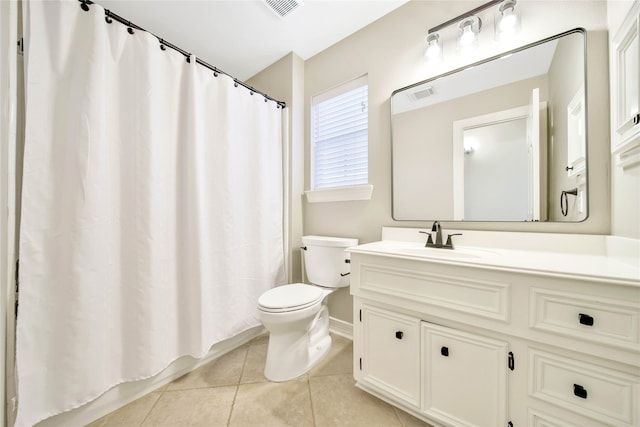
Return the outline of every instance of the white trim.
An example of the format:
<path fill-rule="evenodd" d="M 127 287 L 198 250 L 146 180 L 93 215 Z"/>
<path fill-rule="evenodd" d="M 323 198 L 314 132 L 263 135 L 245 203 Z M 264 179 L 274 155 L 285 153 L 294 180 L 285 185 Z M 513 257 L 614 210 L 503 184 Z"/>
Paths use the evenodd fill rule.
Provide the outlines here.
<path fill-rule="evenodd" d="M 320 94 L 312 96 L 311 106 L 316 105 L 322 102 L 340 95 L 360 87 L 368 84 L 368 75 L 366 74 L 355 79 L 336 86 L 329 90 Z"/>
<path fill-rule="evenodd" d="M 305 194 L 309 203 L 346 201 L 370 200 L 373 192 L 373 185 L 367 184 L 363 185 L 349 186 L 305 191 Z"/>
<path fill-rule="evenodd" d="M 586 168 L 586 158 L 585 154 L 586 150 L 585 102 L 584 87 L 580 87 L 567 106 L 567 168 L 567 176 L 572 177 L 584 173 Z"/>
<path fill-rule="evenodd" d="M 640 164 L 640 132 L 622 141 L 614 148 L 613 152 L 616 162 L 616 166 L 626 169 L 632 166 Z"/>
<path fill-rule="evenodd" d="M 18 3 L 12 2 L 0 2 L 0 58 L 3 65 L 0 69 L 0 171 L 0 216 L 1 220 L 0 231 L 0 296 L 0 425 L 11 425 L 14 417 L 15 401 L 13 385 L 6 387 L 7 379 L 13 384 L 14 372 L 13 350 L 14 318 L 9 313 L 13 308 L 14 283 L 16 252 L 16 233 L 18 220 L 16 212 L 16 184 L 17 110 L 17 48 L 18 26 Z M 7 397 L 12 402 L 9 406 Z"/>
<path fill-rule="evenodd" d="M 329 329 L 331 333 L 335 334 L 353 341 L 353 324 L 333 317 L 329 317 Z"/>

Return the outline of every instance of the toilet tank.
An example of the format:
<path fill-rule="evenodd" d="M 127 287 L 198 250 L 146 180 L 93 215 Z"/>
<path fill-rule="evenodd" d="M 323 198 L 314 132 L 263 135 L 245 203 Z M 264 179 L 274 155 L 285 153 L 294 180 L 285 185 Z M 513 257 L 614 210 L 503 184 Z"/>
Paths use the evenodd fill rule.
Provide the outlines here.
<path fill-rule="evenodd" d="M 349 253 L 345 252 L 345 248 L 358 245 L 358 240 L 351 238 L 330 237 L 324 236 L 303 236 L 302 240 L 304 251 L 304 261 L 307 278 L 313 284 L 325 287 L 336 288 L 349 286 L 349 280 L 350 264 L 345 261 L 349 259 Z"/>

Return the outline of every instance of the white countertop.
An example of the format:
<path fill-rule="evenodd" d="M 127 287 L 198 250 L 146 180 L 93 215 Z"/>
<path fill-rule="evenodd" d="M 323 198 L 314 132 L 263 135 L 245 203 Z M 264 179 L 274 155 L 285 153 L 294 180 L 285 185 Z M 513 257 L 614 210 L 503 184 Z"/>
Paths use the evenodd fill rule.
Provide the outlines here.
<path fill-rule="evenodd" d="M 444 235 L 461 232 L 464 236 L 456 236 L 460 241 L 455 250 L 430 248 L 424 249 L 424 243 L 426 236 L 419 234 L 417 229 L 394 229 L 401 230 L 397 234 L 390 227 L 383 231 L 384 240 L 356 246 L 347 250 L 352 253 L 379 255 L 430 262 L 550 276 L 634 286 L 640 286 L 640 259 L 637 252 L 637 241 L 630 239 L 623 239 L 619 241 L 611 236 L 563 235 L 539 235 L 542 233 L 518 233 L 445 230 Z M 479 241 L 487 242 L 482 245 L 467 245 Z M 394 241 L 394 237 L 403 239 Z"/>

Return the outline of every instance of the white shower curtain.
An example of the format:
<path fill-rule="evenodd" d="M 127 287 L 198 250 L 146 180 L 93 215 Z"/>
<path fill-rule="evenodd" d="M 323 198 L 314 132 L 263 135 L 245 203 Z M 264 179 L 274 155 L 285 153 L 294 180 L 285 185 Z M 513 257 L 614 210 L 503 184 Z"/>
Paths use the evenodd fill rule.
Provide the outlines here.
<path fill-rule="evenodd" d="M 87 403 L 119 383 L 153 376 L 182 354 L 201 358 L 216 343 L 257 325 L 256 300 L 263 291 L 286 281 L 283 257 L 283 185 L 282 110 L 277 104 L 234 84 L 233 79 L 213 72 L 171 49 L 161 50 L 157 38 L 139 30 L 130 35 L 123 24 L 105 22 L 104 10 L 98 4 L 83 12 L 78 1 L 25 1 L 26 83 L 26 133 L 20 245 L 21 290 L 17 333 L 17 362 L 19 390 L 18 426 L 30 426 L 43 419 Z"/>

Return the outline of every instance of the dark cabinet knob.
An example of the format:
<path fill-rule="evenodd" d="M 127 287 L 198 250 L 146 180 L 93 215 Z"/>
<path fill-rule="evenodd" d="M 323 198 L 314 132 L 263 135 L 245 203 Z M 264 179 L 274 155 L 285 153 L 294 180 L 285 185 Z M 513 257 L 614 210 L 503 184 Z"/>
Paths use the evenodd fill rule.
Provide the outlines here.
<path fill-rule="evenodd" d="M 578 384 L 574 384 L 573 387 L 573 389 L 574 395 L 583 399 L 586 399 L 587 397 L 587 390 L 582 386 Z"/>
<path fill-rule="evenodd" d="M 444 346 L 442 346 L 440 351 L 441 355 L 447 357 L 449 356 L 449 351 L 448 347 Z"/>
<path fill-rule="evenodd" d="M 402 331 L 396 331 L 395 336 L 398 339 L 402 339 L 404 334 L 403 333 Z"/>
<path fill-rule="evenodd" d="M 579 323 L 583 325 L 589 326 L 593 326 L 594 324 L 594 318 L 591 316 L 587 314 L 581 313 L 579 313 Z"/>

